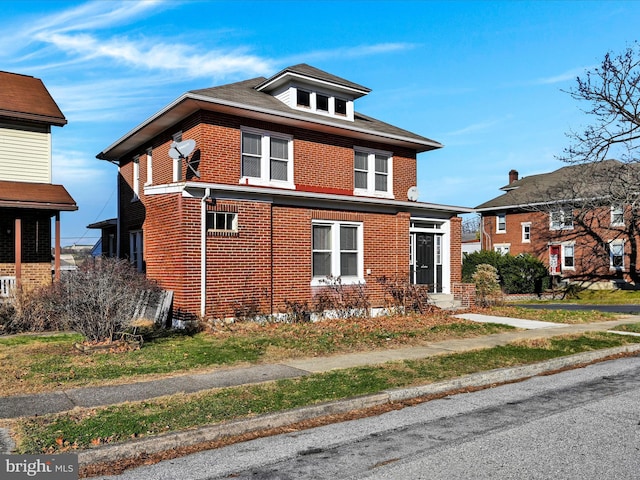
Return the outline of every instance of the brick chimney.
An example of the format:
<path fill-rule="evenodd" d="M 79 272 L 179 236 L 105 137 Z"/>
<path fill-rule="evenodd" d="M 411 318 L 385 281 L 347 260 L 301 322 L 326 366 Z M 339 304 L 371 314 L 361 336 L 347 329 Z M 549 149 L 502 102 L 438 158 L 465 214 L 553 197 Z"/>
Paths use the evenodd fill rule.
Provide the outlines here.
<path fill-rule="evenodd" d="M 518 180 L 519 178 L 519 174 L 517 170 L 513 169 L 509 171 L 509 184 L 510 184 Z"/>

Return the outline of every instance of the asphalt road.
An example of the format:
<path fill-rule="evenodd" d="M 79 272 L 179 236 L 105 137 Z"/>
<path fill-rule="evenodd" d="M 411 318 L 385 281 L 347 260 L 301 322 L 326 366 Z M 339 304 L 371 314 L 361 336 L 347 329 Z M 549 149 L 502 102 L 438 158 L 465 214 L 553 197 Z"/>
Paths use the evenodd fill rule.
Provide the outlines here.
<path fill-rule="evenodd" d="M 593 310 L 605 312 L 640 315 L 640 305 L 591 305 L 573 304 L 560 303 L 556 304 L 520 304 L 516 306 L 527 308 L 540 309 L 569 310 Z"/>
<path fill-rule="evenodd" d="M 587 367 L 467 394 L 457 395 L 369 418 L 256 440 L 132 470 L 122 475 L 102 478 L 129 480 L 148 479 L 197 480 L 230 478 L 239 479 L 534 479 L 640 479 L 640 357 L 633 357 L 591 365 Z"/>

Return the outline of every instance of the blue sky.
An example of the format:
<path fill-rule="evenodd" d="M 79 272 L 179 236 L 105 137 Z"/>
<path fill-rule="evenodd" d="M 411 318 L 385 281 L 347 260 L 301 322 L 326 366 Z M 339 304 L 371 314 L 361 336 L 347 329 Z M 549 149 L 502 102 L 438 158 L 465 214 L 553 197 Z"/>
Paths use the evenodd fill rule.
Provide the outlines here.
<path fill-rule="evenodd" d="M 607 51 L 620 52 L 637 39 L 630 32 L 640 19 L 640 2 L 632 1 L 253 1 L 23 1 L 3 1 L 3 33 L 0 37 L 0 69 L 42 78 L 68 120 L 66 127 L 53 129 L 53 180 L 65 185 L 80 207 L 78 212 L 62 214 L 62 245 L 95 243 L 98 231 L 86 230 L 86 224 L 116 216 L 116 166 L 96 159 L 95 155 L 184 92 L 260 76 L 270 76 L 288 65 L 307 63 L 373 89 L 355 104 L 358 111 L 444 143 L 444 149 L 419 155 L 418 180 L 421 201 L 473 207 L 499 194 L 512 167 L 523 176 L 554 170 L 564 165 L 555 158 L 568 144 L 567 131 L 579 129 L 590 120 L 565 91 L 575 85 L 575 77 L 598 65 Z"/>

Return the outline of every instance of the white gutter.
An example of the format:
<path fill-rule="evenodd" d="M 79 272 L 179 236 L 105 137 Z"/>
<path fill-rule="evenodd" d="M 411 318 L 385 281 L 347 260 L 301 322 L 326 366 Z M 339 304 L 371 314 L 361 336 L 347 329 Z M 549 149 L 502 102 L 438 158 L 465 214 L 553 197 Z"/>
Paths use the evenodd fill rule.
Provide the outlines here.
<path fill-rule="evenodd" d="M 201 317 L 204 318 L 206 313 L 206 284 L 207 264 L 206 259 L 207 251 L 206 253 L 207 235 L 206 220 L 207 208 L 206 204 L 207 200 L 210 196 L 211 192 L 210 188 L 206 188 L 203 196 L 201 200 L 201 293 L 200 291 L 201 299 Z"/>
<path fill-rule="evenodd" d="M 199 182 L 185 182 L 176 184 L 148 186 L 144 188 L 145 195 L 173 193 L 181 193 L 185 197 L 201 197 L 196 193 L 206 189 L 235 194 L 250 194 L 258 196 L 272 196 L 276 197 L 298 199 L 321 200 L 364 205 L 373 205 L 383 207 L 405 208 L 409 210 L 430 210 L 451 213 L 475 213 L 474 208 L 419 202 L 404 201 L 361 196 L 320 193 L 304 191 L 279 189 L 275 188 L 256 187 L 241 185 L 222 184 Z"/>

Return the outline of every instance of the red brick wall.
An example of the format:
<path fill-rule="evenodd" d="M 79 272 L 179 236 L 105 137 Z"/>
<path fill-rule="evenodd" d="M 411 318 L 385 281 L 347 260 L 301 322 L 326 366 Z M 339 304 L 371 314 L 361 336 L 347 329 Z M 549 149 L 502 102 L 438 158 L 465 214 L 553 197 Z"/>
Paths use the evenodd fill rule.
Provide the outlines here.
<path fill-rule="evenodd" d="M 461 239 L 462 225 L 462 219 L 459 217 L 453 217 L 450 224 L 451 228 L 450 241 L 450 260 L 451 284 L 461 282 L 462 278 L 462 243 Z"/>

